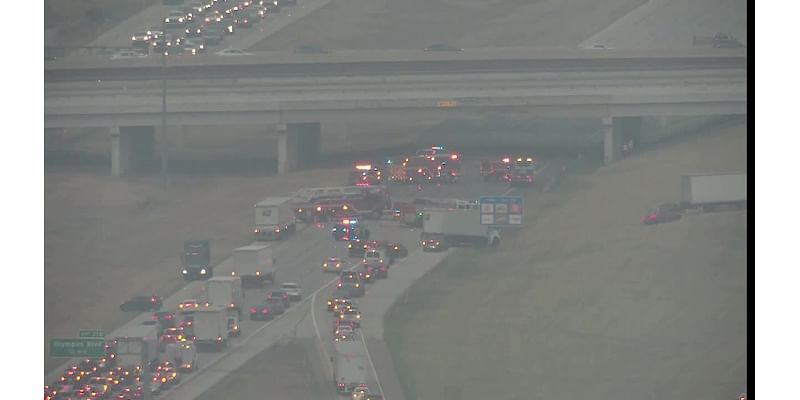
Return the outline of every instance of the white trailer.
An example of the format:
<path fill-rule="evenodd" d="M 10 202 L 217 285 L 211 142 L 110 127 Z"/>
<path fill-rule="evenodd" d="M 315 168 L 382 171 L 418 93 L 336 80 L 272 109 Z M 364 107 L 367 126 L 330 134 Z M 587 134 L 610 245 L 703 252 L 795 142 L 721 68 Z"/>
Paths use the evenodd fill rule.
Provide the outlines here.
<path fill-rule="evenodd" d="M 207 306 L 202 306 L 196 310 L 194 314 L 193 327 L 198 349 L 207 349 L 220 351 L 227 346 L 228 326 L 227 307 L 223 305 L 209 305 Z"/>
<path fill-rule="evenodd" d="M 335 351 L 334 356 L 334 380 L 336 384 L 336 389 L 339 394 L 350 395 L 355 388 L 362 384 L 366 384 L 366 377 L 367 359 L 363 344 L 361 340 L 357 338 L 354 340 L 347 340 L 334 342 Z"/>
<path fill-rule="evenodd" d="M 456 246 L 483 247 L 488 246 L 495 247 L 499 245 L 500 237 L 498 230 L 490 226 L 481 224 L 480 209 L 476 208 L 439 210 L 430 209 L 423 211 L 423 225 L 422 240 L 436 239 L 445 243 L 445 247 Z"/>
<path fill-rule="evenodd" d="M 682 176 L 682 202 L 684 206 L 691 207 L 699 207 L 705 210 L 711 208 L 724 205 L 744 205 L 747 200 L 747 175 L 743 173 L 717 173 L 713 174 L 694 174 Z"/>
<path fill-rule="evenodd" d="M 243 301 L 243 296 L 240 276 L 221 276 L 209 279 L 206 283 L 205 291 L 206 293 L 206 301 L 211 304 L 224 305 L 231 311 L 241 312 Z"/>
<path fill-rule="evenodd" d="M 267 282 L 274 283 L 275 279 L 275 261 L 271 245 L 262 244 L 245 246 L 235 249 L 233 256 L 233 267 L 232 276 L 240 276 L 242 288 L 246 288 L 263 287 Z"/>
<path fill-rule="evenodd" d="M 146 367 L 142 362 L 148 363 L 157 362 L 158 358 L 159 345 L 158 338 L 158 326 L 151 324 L 141 324 L 127 328 L 113 340 L 116 344 L 117 365 L 128 368 L 132 368 L 137 366 Z"/>
<path fill-rule="evenodd" d="M 294 214 L 294 207 L 291 197 L 268 197 L 259 202 L 254 206 L 255 214 L 255 222 L 254 233 L 257 240 L 280 240 L 296 232 L 296 220 Z"/>

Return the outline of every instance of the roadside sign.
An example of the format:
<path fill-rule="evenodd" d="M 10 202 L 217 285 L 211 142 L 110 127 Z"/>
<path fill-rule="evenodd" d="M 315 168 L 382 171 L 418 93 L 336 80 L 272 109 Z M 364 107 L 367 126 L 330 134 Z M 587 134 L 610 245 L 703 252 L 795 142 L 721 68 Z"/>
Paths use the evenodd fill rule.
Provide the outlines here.
<path fill-rule="evenodd" d="M 55 338 L 50 340 L 50 357 L 82 357 L 97 358 L 105 356 L 105 340 L 101 338 Z"/>
<path fill-rule="evenodd" d="M 524 202 L 522 196 L 480 196 L 481 225 L 489 225 L 513 227 L 521 226 L 524 222 Z"/>
<path fill-rule="evenodd" d="M 92 329 L 90 330 L 80 330 L 79 333 L 79 337 L 82 338 L 104 338 L 105 334 L 103 330 L 97 329 Z"/>

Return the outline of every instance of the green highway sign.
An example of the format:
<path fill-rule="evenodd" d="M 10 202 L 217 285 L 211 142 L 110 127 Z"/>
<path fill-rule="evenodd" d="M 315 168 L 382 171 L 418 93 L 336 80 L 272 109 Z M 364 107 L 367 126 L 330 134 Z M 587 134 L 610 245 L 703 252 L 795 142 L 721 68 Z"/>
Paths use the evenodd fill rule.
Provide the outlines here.
<path fill-rule="evenodd" d="M 105 356 L 105 340 L 101 338 L 55 338 L 50 340 L 50 357 L 88 357 L 92 358 Z"/>
<path fill-rule="evenodd" d="M 105 334 L 103 330 L 97 329 L 92 329 L 90 330 L 80 330 L 79 333 L 79 337 L 82 338 L 104 338 Z"/>

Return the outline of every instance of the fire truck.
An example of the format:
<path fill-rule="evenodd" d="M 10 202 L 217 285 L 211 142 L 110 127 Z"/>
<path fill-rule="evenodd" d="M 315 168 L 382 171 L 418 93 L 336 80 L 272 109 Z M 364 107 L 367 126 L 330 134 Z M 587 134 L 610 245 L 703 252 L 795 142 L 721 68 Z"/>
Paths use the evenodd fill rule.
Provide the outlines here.
<path fill-rule="evenodd" d="M 394 220 L 410 227 L 423 227 L 423 211 L 431 209 L 459 209 L 470 209 L 475 207 L 476 202 L 457 199 L 436 199 L 419 198 L 405 202 L 401 201 L 397 201 L 393 203 L 394 213 Z"/>
<path fill-rule="evenodd" d="M 459 170 L 446 162 L 440 160 L 433 156 L 410 156 L 402 159 L 397 163 L 390 164 L 390 181 L 404 183 L 451 182 L 456 180 L 459 174 Z"/>
<path fill-rule="evenodd" d="M 499 160 L 487 161 L 482 161 L 480 165 L 480 173 L 485 181 L 495 180 L 498 181 L 504 180 L 511 166 L 511 161 L 510 157 L 505 157 Z"/>
<path fill-rule="evenodd" d="M 526 157 L 516 157 L 510 164 L 509 169 L 503 179 L 511 185 L 533 185 L 536 165 L 533 157 L 528 156 Z"/>
<path fill-rule="evenodd" d="M 353 217 L 368 218 L 366 217 L 380 218 L 385 210 L 391 206 L 391 199 L 386 186 L 345 186 L 343 187 L 334 187 L 301 189 L 293 197 L 294 212 L 297 219 L 307 222 L 314 221 L 327 221 L 333 219 Z"/>
<path fill-rule="evenodd" d="M 366 186 L 379 185 L 383 183 L 383 172 L 378 165 L 369 163 L 357 163 L 349 173 L 348 184 L 358 186 Z"/>

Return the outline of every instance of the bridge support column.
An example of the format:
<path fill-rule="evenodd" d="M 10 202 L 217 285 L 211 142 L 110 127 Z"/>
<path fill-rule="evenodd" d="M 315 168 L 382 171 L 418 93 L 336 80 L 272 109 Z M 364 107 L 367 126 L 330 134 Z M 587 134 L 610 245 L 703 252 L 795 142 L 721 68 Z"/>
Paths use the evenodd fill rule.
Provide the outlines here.
<path fill-rule="evenodd" d="M 132 170 L 139 171 L 151 170 L 155 163 L 156 158 L 155 143 L 155 128 L 150 126 L 144 127 L 113 127 L 110 129 L 111 141 L 111 172 L 113 176 L 123 176 Z"/>
<path fill-rule="evenodd" d="M 606 165 L 630 153 L 638 143 L 641 134 L 642 126 L 642 117 L 609 117 L 603 118 L 604 140 L 604 158 Z"/>
<path fill-rule="evenodd" d="M 278 140 L 278 174 L 284 174 L 294 169 L 300 165 L 307 165 L 315 163 L 321 152 L 321 136 L 320 123 L 296 123 L 292 124 L 279 125 L 277 128 L 279 137 Z"/>

